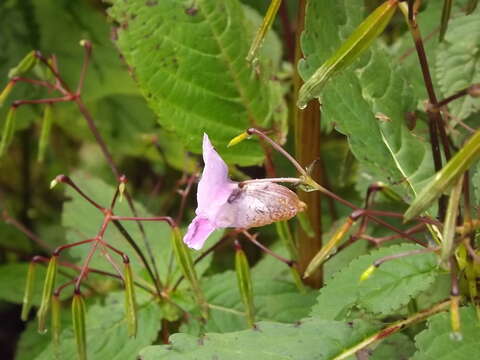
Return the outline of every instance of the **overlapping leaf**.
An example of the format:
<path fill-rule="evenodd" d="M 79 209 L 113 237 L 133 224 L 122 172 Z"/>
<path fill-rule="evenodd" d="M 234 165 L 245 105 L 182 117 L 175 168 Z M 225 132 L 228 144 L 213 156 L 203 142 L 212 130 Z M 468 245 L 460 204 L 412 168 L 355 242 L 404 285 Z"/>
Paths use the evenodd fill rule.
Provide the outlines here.
<path fill-rule="evenodd" d="M 286 281 L 273 279 L 263 276 L 258 276 L 254 273 L 252 281 L 254 297 L 256 318 L 258 321 L 263 320 L 283 322 L 293 322 L 299 319 L 306 317 L 315 301 L 315 293 L 300 294 L 294 284 Z M 208 303 L 212 305 L 209 318 L 202 331 L 210 332 L 225 332 L 241 330 L 248 327 L 243 313 L 244 309 L 240 296 L 234 272 L 230 271 L 204 279 L 202 284 Z M 199 325 L 194 321 L 184 327 L 181 331 L 198 335 Z"/>
<path fill-rule="evenodd" d="M 433 173 L 431 155 L 426 141 L 410 133 L 405 124 L 406 113 L 414 110 L 416 106 L 412 91 L 400 67 L 392 61 L 378 43 L 356 62 L 326 85 L 322 94 L 322 119 L 335 124 L 337 129 L 347 136 L 353 153 L 361 163 L 366 164 L 375 176 L 375 180 L 382 180 L 388 183 L 404 180 L 401 187 L 397 186 L 404 194 L 415 195 Z M 307 9 L 305 32 L 302 37 L 302 47 L 305 58 L 299 69 L 303 78 L 307 79 L 341 44 L 362 20 L 364 11 L 360 2 L 333 1 L 310 2 Z"/>
<path fill-rule="evenodd" d="M 424 254 L 405 257 L 385 263 L 376 270 L 370 278 L 360 283 L 359 279 L 361 274 L 376 260 L 382 257 L 420 248 L 418 245 L 405 244 L 384 248 L 374 251 L 368 255 L 364 255 L 351 262 L 349 266 L 336 273 L 331 279 L 327 280 L 326 285 L 321 289 L 316 304 L 312 309 L 312 315 L 321 317 L 325 319 L 345 319 L 346 312 L 354 306 L 360 307 L 372 313 L 383 315 L 387 315 L 407 304 L 413 298 L 429 288 L 436 278 L 437 272 L 437 262 L 434 254 Z"/>
<path fill-rule="evenodd" d="M 428 320 L 428 328 L 415 337 L 416 345 L 418 349 L 412 360 L 468 360 L 477 358 L 480 351 L 480 343 L 478 339 L 479 330 L 478 319 L 474 308 L 469 307 L 460 309 L 461 323 L 461 339 L 456 339 L 452 335 L 450 317 L 448 313 L 443 313 L 436 315 Z"/>
<path fill-rule="evenodd" d="M 298 359 L 314 359 L 325 360 L 333 358 L 347 348 L 362 340 L 372 332 L 372 327 L 361 322 L 354 322 L 348 323 L 310 318 L 295 324 L 285 324 L 269 322 L 260 322 L 256 329 L 224 334 L 207 333 L 204 337 L 199 338 L 184 334 L 175 334 L 170 339 L 172 344 L 164 346 L 150 346 L 141 351 L 140 355 L 144 360 L 177 359 L 187 360 L 192 359 L 218 359 L 241 360 L 250 358 L 259 360 Z"/>
<path fill-rule="evenodd" d="M 138 320 L 141 325 L 135 339 L 128 339 L 128 331 L 125 319 L 125 310 L 123 300 L 125 294 L 117 293 L 109 296 L 104 305 L 97 304 L 88 308 L 86 319 L 86 328 L 87 354 L 89 359 L 106 359 L 117 360 L 132 359 L 136 357 L 140 349 L 152 343 L 156 338 L 161 325 L 160 316 L 160 310 L 157 304 L 154 302 L 143 301 L 138 310 Z M 72 328 L 67 328 L 62 331 L 58 352 L 64 359 L 75 359 L 77 355 L 75 340 L 73 334 Z M 34 360 L 49 360 L 53 358 L 53 344 L 51 344 Z"/>
<path fill-rule="evenodd" d="M 449 28 L 444 41 L 439 47 L 436 57 L 436 74 L 441 91 L 444 96 L 449 96 L 475 83 L 480 83 L 480 28 L 478 25 L 480 21 L 480 11 L 478 11 L 468 16 L 460 16 L 451 20 Z M 451 124 L 453 125 L 464 119 L 474 112 L 480 110 L 480 99 L 465 96 L 449 104 L 449 110 L 453 118 Z"/>
<path fill-rule="evenodd" d="M 260 162 L 262 156 L 258 142 L 245 142 L 232 151 L 225 147 L 230 139 L 251 125 L 269 127 L 277 111 L 282 111 L 283 101 L 276 85 L 268 79 L 268 71 L 263 70 L 257 75 L 245 60 L 252 36 L 252 25 L 237 0 L 222 1 L 202 0 L 191 3 L 173 0 L 163 1 L 151 1 L 135 0 L 130 2 L 114 1 L 110 14 L 119 25 L 117 32 L 118 39 L 117 44 L 134 74 L 141 89 L 159 118 L 160 122 L 165 128 L 176 131 L 192 151 L 199 152 L 203 131 L 207 132 L 219 151 L 229 160 L 244 164 Z"/>

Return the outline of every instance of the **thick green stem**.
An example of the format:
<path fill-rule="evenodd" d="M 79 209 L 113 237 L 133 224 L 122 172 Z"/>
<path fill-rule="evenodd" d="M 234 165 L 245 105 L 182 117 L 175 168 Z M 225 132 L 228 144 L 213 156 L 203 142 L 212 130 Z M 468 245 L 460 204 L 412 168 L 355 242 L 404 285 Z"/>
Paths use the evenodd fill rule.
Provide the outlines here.
<path fill-rule="evenodd" d="M 315 101 L 310 103 L 304 110 L 300 110 L 295 107 L 294 121 L 295 139 L 295 153 L 297 161 L 304 166 L 307 166 L 315 160 L 321 159 L 320 146 L 320 114 L 319 103 Z M 308 205 L 307 215 L 314 233 L 313 237 L 308 235 L 299 225 L 296 232 L 298 248 L 298 264 L 300 273 L 303 273 L 314 256 L 322 248 L 321 237 L 322 233 L 321 220 L 321 194 L 318 190 L 313 192 L 299 192 L 300 199 Z M 298 61 L 301 57 L 300 36 L 304 27 L 306 0 L 300 0 L 299 3 L 296 42 L 295 65 Z M 316 288 L 321 287 L 323 279 L 321 266 L 306 279 L 304 279 L 305 283 Z M 302 81 L 297 71 L 294 80 L 294 87 L 295 95 L 293 101 L 296 104 L 298 92 L 302 84 Z M 321 167 L 317 166 L 311 175 L 316 180 L 321 179 Z"/>

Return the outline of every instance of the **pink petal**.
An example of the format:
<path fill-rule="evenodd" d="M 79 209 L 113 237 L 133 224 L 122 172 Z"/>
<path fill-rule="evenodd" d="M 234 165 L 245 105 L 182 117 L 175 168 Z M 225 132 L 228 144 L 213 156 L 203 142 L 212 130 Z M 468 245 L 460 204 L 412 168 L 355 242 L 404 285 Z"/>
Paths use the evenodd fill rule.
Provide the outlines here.
<path fill-rule="evenodd" d="M 216 151 L 210 142 L 207 134 L 204 134 L 203 143 L 203 157 L 205 165 L 200 181 L 198 185 L 197 196 L 198 207 L 196 213 L 203 216 L 211 219 L 215 218 L 216 214 L 221 206 L 226 203 L 233 190 L 237 187 L 236 183 L 232 181 L 228 178 L 228 167 Z"/>
<path fill-rule="evenodd" d="M 196 250 L 200 250 L 210 234 L 216 229 L 213 223 L 209 220 L 205 218 L 197 216 L 193 220 L 189 226 L 187 232 L 184 237 L 183 240 L 186 245 Z"/>

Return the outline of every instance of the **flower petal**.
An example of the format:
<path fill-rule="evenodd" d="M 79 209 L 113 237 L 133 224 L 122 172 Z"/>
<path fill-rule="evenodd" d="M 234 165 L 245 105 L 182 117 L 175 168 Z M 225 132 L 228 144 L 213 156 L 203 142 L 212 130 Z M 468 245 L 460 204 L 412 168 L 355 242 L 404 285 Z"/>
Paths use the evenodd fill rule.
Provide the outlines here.
<path fill-rule="evenodd" d="M 199 215 L 213 219 L 221 206 L 226 203 L 231 193 L 238 185 L 228 178 L 228 168 L 226 164 L 216 151 L 209 140 L 208 135 L 204 133 L 203 144 L 203 157 L 205 165 L 200 181 L 198 185 L 197 196 L 198 207 L 196 213 Z"/>
<path fill-rule="evenodd" d="M 210 234 L 217 228 L 215 226 L 209 219 L 197 216 L 193 220 L 189 226 L 186 234 L 183 239 L 184 243 L 191 248 L 198 250 L 202 247 L 205 242 Z"/>

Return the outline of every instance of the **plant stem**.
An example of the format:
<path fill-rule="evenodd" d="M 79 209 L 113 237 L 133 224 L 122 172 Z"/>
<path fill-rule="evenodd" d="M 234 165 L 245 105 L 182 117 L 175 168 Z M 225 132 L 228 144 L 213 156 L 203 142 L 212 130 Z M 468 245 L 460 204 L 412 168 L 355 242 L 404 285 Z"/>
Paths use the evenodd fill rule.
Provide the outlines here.
<path fill-rule="evenodd" d="M 318 102 L 314 101 L 309 103 L 306 109 L 300 110 L 293 105 L 294 110 L 295 146 L 295 158 L 303 165 L 307 165 L 321 158 L 320 145 L 320 107 Z M 314 256 L 318 253 L 322 246 L 322 230 L 321 219 L 322 215 L 321 202 L 321 193 L 317 191 L 307 193 L 300 191 L 298 195 L 300 199 L 307 204 L 308 210 L 306 214 L 310 222 L 312 228 L 315 235 L 311 238 L 299 225 L 296 230 L 296 234 L 299 256 L 298 260 L 299 272 L 303 273 Z M 300 37 L 304 27 L 306 0 L 299 0 L 296 35 L 295 68 L 302 55 L 301 50 Z M 319 269 L 312 273 L 309 278 L 303 280 L 307 285 L 317 288 L 321 287 L 323 282 L 322 268 L 320 266 Z M 302 81 L 297 71 L 294 75 L 294 95 L 292 100 L 293 104 L 297 103 L 297 97 Z M 321 167 L 317 166 L 311 175 L 312 179 L 322 179 Z"/>
<path fill-rule="evenodd" d="M 350 348 L 336 356 L 331 360 L 342 360 L 347 358 L 353 355 L 357 352 L 376 342 L 381 340 L 403 329 L 403 328 L 419 321 L 421 321 L 435 314 L 446 310 L 450 304 L 452 300 L 447 300 L 436 305 L 426 310 L 419 312 L 408 318 L 397 322 L 368 337 L 362 341 Z"/>
<path fill-rule="evenodd" d="M 442 167 L 442 162 L 438 136 L 439 134 L 442 144 L 447 162 L 451 157 L 449 143 L 441 113 L 437 111 L 438 105 L 438 101 L 435 92 L 428 62 L 419 27 L 416 18 L 411 6 L 409 6 L 407 19 L 414 43 L 421 68 L 423 77 L 429 100 L 430 106 L 427 106 L 427 115 L 429 119 L 428 125 L 433 158 L 434 160 L 435 171 L 438 172 Z M 444 219 L 446 212 L 446 197 L 442 196 L 439 200 L 439 215 L 440 221 Z M 405 8 L 402 3 L 399 8 L 405 12 Z"/>

